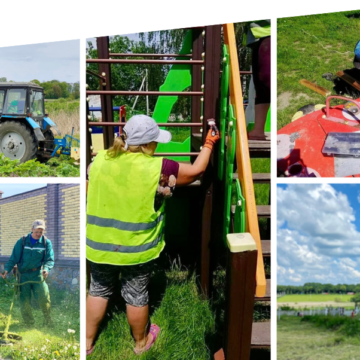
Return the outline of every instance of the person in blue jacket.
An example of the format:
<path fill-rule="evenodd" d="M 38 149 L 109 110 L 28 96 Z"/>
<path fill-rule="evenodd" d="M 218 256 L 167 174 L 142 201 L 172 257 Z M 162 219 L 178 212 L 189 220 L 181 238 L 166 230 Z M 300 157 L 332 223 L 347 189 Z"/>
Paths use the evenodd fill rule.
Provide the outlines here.
<path fill-rule="evenodd" d="M 31 295 L 33 295 L 38 302 L 45 318 L 44 325 L 52 325 L 50 313 L 50 299 L 49 290 L 45 280 L 54 265 L 54 256 L 51 241 L 45 237 L 44 233 L 45 229 L 45 222 L 42 220 L 34 220 L 32 227 L 31 232 L 18 240 L 15 245 L 10 258 L 5 265 L 5 272 L 1 275 L 4 279 L 10 271 L 11 272 L 17 265 L 17 278 L 19 283 L 32 282 L 20 286 L 20 303 L 22 316 L 26 325 L 33 325 L 35 322 L 31 309 Z"/>

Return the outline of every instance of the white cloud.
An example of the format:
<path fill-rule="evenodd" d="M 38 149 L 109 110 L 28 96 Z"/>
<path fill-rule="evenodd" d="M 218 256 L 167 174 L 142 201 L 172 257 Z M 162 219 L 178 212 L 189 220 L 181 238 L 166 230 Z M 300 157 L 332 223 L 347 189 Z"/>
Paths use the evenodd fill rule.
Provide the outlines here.
<path fill-rule="evenodd" d="M 278 284 L 283 284 L 314 281 L 336 283 L 359 283 L 360 275 L 360 235 L 355 226 L 355 213 L 346 195 L 336 190 L 329 184 L 292 184 L 284 188 L 278 187 L 278 201 L 277 205 L 278 213 L 277 249 L 278 257 Z"/>

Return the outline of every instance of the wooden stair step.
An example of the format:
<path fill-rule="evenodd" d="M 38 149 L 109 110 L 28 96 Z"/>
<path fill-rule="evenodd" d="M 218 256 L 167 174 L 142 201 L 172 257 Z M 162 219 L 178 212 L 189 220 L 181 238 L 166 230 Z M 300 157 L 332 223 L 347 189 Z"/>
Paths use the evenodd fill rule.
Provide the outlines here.
<path fill-rule="evenodd" d="M 254 173 L 252 174 L 253 178 L 253 182 L 258 184 L 263 183 L 269 184 L 271 180 L 271 174 L 269 173 Z M 234 173 L 233 176 L 233 180 L 239 179 L 238 178 L 238 173 Z"/>
<path fill-rule="evenodd" d="M 271 240 L 261 240 L 261 244 L 262 248 L 263 257 L 270 257 L 271 255 Z"/>
<path fill-rule="evenodd" d="M 270 337 L 271 329 L 271 323 L 270 321 L 268 322 L 259 322 L 253 323 L 252 329 L 251 344 L 251 348 L 269 348 L 271 345 L 271 335 Z"/>
<path fill-rule="evenodd" d="M 268 302 L 271 301 L 271 279 L 266 279 L 266 294 L 262 297 L 256 297 L 255 296 L 254 301 L 264 301 Z"/>
<path fill-rule="evenodd" d="M 258 140 L 250 140 L 248 141 L 249 147 L 250 157 L 255 158 L 270 158 L 271 154 L 271 143 L 270 141 Z"/>
<path fill-rule="evenodd" d="M 271 217 L 271 205 L 258 205 L 256 206 L 257 210 L 258 217 L 269 218 Z"/>

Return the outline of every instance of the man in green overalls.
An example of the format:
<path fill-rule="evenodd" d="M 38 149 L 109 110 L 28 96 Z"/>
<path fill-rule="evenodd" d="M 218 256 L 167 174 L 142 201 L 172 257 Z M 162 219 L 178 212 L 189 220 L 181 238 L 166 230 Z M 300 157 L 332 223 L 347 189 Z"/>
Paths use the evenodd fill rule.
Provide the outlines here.
<path fill-rule="evenodd" d="M 4 278 L 17 264 L 17 275 L 19 283 L 33 282 L 20 286 L 20 298 L 21 312 L 25 323 L 32 326 L 35 322 L 31 309 L 31 296 L 32 292 L 39 304 L 45 318 L 44 325 L 52 325 L 52 321 L 50 315 L 50 298 L 48 286 L 44 280 L 47 278 L 49 271 L 54 267 L 54 255 L 51 242 L 43 234 L 45 230 L 45 222 L 42 220 L 35 220 L 32 226 L 31 232 L 18 240 L 15 245 L 10 258 L 5 265 L 5 273 L 0 275 Z"/>

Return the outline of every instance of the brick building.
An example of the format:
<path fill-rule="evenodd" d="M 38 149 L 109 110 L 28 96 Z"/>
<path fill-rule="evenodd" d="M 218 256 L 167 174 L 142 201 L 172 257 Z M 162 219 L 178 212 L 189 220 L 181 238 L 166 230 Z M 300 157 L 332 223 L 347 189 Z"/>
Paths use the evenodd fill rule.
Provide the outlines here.
<path fill-rule="evenodd" d="M 54 268 L 50 273 L 47 282 L 53 286 L 61 289 L 74 288 L 78 288 L 79 284 L 80 250 L 80 186 L 77 184 L 48 184 L 42 188 L 26 192 L 5 198 L 2 197 L 4 193 L 0 190 L 0 270 L 4 271 L 4 264 L 8 261 L 16 241 L 22 236 L 30 232 L 32 222 L 36 219 L 44 219 L 46 224 L 46 229 L 45 234 L 52 243 L 55 257 L 55 264 Z"/>

